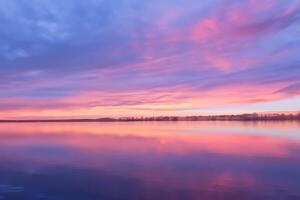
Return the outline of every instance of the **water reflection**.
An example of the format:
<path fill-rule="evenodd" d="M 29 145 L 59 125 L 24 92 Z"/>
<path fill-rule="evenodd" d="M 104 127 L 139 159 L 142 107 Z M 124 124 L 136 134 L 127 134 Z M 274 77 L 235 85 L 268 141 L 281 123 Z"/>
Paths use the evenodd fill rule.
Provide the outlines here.
<path fill-rule="evenodd" d="M 0 199 L 23 199 L 27 200 L 44 199 L 62 200 L 69 199 L 75 200 L 124 199 L 210 199 L 224 200 L 257 199 L 300 199 L 300 152 L 299 123 L 292 122 L 274 123 L 204 122 L 166 122 L 140 123 L 74 123 L 66 124 L 62 123 L 20 124 L 0 124 Z"/>

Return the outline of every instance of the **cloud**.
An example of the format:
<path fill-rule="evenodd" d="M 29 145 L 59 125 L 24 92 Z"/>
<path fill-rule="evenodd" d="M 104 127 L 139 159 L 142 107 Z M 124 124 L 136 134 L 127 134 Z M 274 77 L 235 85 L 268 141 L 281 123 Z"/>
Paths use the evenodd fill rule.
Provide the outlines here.
<path fill-rule="evenodd" d="M 17 116 L 21 112 L 33 115 L 42 110 L 45 115 L 65 115 L 69 112 L 78 115 L 97 115 L 104 112 L 109 115 L 122 114 L 152 114 L 149 110 L 161 111 L 160 114 L 181 112 L 199 108 L 212 108 L 219 105 L 227 106 L 241 104 L 251 104 L 255 102 L 269 102 L 279 99 L 287 99 L 299 95 L 297 84 L 299 69 L 299 2 L 294 0 L 279 0 L 205 1 L 188 0 L 163 1 L 118 0 L 112 1 L 47 0 L 43 1 L 3 0 L 0 4 L 0 22 L 5 29 L 0 29 L 0 105 L 3 115 L 10 113 Z"/>
<path fill-rule="evenodd" d="M 288 86 L 281 89 L 275 92 L 278 93 L 285 93 L 291 95 L 296 95 L 300 93 L 300 84 L 298 81 L 297 83 L 289 85 Z"/>

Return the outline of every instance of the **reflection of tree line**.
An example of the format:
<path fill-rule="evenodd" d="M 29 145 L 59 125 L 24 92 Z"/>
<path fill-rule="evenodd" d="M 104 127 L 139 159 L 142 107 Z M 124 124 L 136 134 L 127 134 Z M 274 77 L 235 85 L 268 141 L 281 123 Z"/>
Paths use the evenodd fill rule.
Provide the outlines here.
<path fill-rule="evenodd" d="M 0 124 L 2 122 L 118 122 L 141 121 L 275 121 L 296 120 L 300 120 L 300 112 L 297 114 L 262 114 L 254 113 L 250 114 L 230 115 L 221 115 L 199 116 L 170 116 L 148 117 L 132 117 L 112 118 L 108 118 L 88 119 L 69 119 L 47 120 L 0 120 Z"/>

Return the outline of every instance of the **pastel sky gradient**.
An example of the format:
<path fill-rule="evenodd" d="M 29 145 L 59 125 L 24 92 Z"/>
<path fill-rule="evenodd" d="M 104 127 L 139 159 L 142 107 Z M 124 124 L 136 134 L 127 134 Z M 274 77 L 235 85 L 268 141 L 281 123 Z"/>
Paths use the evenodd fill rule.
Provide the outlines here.
<path fill-rule="evenodd" d="M 68 118 L 114 116 L 134 116 L 212 114 L 275 111 L 293 111 L 300 110 L 300 0 L 110 0 L 0 0 L 0 7 L 0 109 L 0 118 L 22 119 L 27 118 Z"/>

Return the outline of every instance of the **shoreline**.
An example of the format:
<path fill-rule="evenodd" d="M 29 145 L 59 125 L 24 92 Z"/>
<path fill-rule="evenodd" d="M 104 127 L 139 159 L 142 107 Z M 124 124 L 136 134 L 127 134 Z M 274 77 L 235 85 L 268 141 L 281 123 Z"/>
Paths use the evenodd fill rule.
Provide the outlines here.
<path fill-rule="evenodd" d="M 4 119 L 0 120 L 0 123 L 73 123 L 86 122 L 84 123 L 92 122 L 96 123 L 107 122 L 164 122 L 197 121 L 246 121 L 244 122 L 251 121 L 253 122 L 258 121 L 300 121 L 300 114 L 277 114 L 259 115 L 255 113 L 253 114 L 231 115 L 202 116 L 187 116 L 183 117 L 175 116 L 148 117 L 134 117 L 112 118 L 108 118 L 86 119 L 31 119 L 27 120 L 23 119 L 12 120 Z"/>

